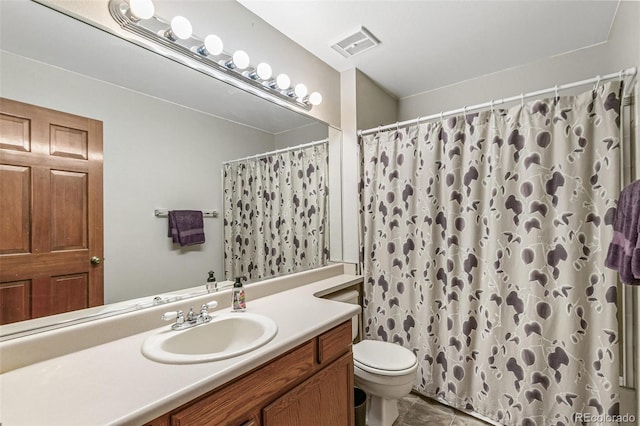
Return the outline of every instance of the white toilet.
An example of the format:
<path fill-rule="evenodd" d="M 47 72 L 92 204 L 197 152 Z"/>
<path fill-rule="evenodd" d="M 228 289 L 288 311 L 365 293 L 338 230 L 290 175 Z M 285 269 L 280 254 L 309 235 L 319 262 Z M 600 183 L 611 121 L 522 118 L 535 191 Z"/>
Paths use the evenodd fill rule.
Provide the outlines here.
<path fill-rule="evenodd" d="M 380 341 L 364 340 L 354 345 L 353 349 L 355 384 L 366 392 L 370 397 L 367 413 L 367 426 L 391 426 L 398 416 L 398 400 L 410 393 L 414 382 L 418 365 L 416 356 L 409 350 L 396 344 Z"/>
<path fill-rule="evenodd" d="M 418 365 L 416 356 L 409 350 L 399 345 L 382 341 L 364 340 L 353 346 L 355 385 L 365 391 L 369 396 L 367 411 L 367 426 L 391 426 L 398 416 L 398 400 L 410 393 L 414 382 Z M 358 304 L 358 291 L 351 290 L 328 296 L 329 299 L 348 303 Z M 354 323 L 352 333 L 354 340 L 358 334 L 358 315 L 352 319 Z"/>

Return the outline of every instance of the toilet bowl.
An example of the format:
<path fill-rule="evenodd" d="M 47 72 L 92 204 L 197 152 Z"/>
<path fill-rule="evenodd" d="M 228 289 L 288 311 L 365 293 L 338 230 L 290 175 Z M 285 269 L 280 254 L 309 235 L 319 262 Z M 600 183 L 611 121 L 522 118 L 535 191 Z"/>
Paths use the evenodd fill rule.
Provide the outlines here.
<path fill-rule="evenodd" d="M 399 345 L 386 342 L 370 340 L 363 340 L 353 346 L 354 373 L 355 385 L 365 391 L 369 397 L 367 405 L 367 426 L 391 426 L 398 416 L 398 400 L 409 394 L 412 389 L 418 365 L 416 356 L 409 350 Z M 345 290 L 325 297 L 331 300 L 348 303 L 359 304 L 359 295 L 357 291 L 351 290 Z M 359 317 L 355 316 L 353 320 L 352 337 L 356 339 L 359 328 Z"/>
<path fill-rule="evenodd" d="M 353 346 L 355 384 L 366 392 L 370 397 L 367 408 L 367 426 L 391 426 L 398 416 L 398 400 L 402 398 L 411 392 L 418 366 L 416 357 L 410 350 L 395 344 L 381 341 L 363 340 Z"/>

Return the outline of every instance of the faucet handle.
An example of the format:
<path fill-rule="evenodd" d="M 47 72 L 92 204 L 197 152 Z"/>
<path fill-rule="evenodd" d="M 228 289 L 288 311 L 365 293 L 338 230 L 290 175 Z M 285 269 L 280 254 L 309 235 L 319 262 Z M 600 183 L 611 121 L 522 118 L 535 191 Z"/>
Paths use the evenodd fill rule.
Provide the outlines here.
<path fill-rule="evenodd" d="M 161 317 L 162 320 L 167 321 L 171 321 L 176 319 L 178 315 L 179 312 L 177 311 L 172 311 L 168 312 L 165 312 Z"/>
<path fill-rule="evenodd" d="M 165 312 L 161 317 L 162 320 L 167 321 L 171 321 L 176 320 L 176 323 L 179 324 L 184 323 L 184 317 L 183 313 L 180 309 L 179 311 L 175 311 Z"/>
<path fill-rule="evenodd" d="M 210 317 L 208 313 L 209 308 L 214 308 L 218 305 L 218 301 L 212 301 L 210 302 L 202 305 L 200 311 L 200 315 L 207 321 Z"/>
<path fill-rule="evenodd" d="M 202 305 L 201 309 L 209 309 L 217 307 L 218 303 L 219 302 L 215 301 L 215 300 Z"/>

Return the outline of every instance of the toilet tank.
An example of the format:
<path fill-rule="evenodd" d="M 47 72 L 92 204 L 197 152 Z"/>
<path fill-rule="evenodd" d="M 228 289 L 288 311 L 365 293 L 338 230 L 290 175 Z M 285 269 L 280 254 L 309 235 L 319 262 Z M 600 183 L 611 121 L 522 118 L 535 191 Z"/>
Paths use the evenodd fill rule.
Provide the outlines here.
<path fill-rule="evenodd" d="M 323 296 L 323 298 L 334 301 L 359 305 L 359 291 L 352 289 L 346 289 L 340 291 Z M 360 313 L 352 318 L 352 340 L 355 340 L 357 338 L 359 329 L 359 323 Z"/>

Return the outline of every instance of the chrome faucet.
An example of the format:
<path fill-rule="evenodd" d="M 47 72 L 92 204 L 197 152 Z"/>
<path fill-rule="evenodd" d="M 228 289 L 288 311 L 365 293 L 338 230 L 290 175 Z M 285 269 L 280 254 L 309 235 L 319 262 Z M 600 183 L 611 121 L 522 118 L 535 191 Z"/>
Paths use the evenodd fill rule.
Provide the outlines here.
<path fill-rule="evenodd" d="M 190 307 L 190 309 L 186 316 L 186 318 L 182 310 L 177 311 L 167 312 L 162 315 L 160 319 L 167 321 L 171 321 L 175 320 L 175 323 L 171 327 L 172 330 L 182 330 L 206 323 L 210 322 L 212 318 L 209 314 L 208 309 L 216 307 L 218 303 L 216 301 L 212 301 L 201 306 L 199 314 L 197 314 L 193 311 L 193 307 Z"/>

